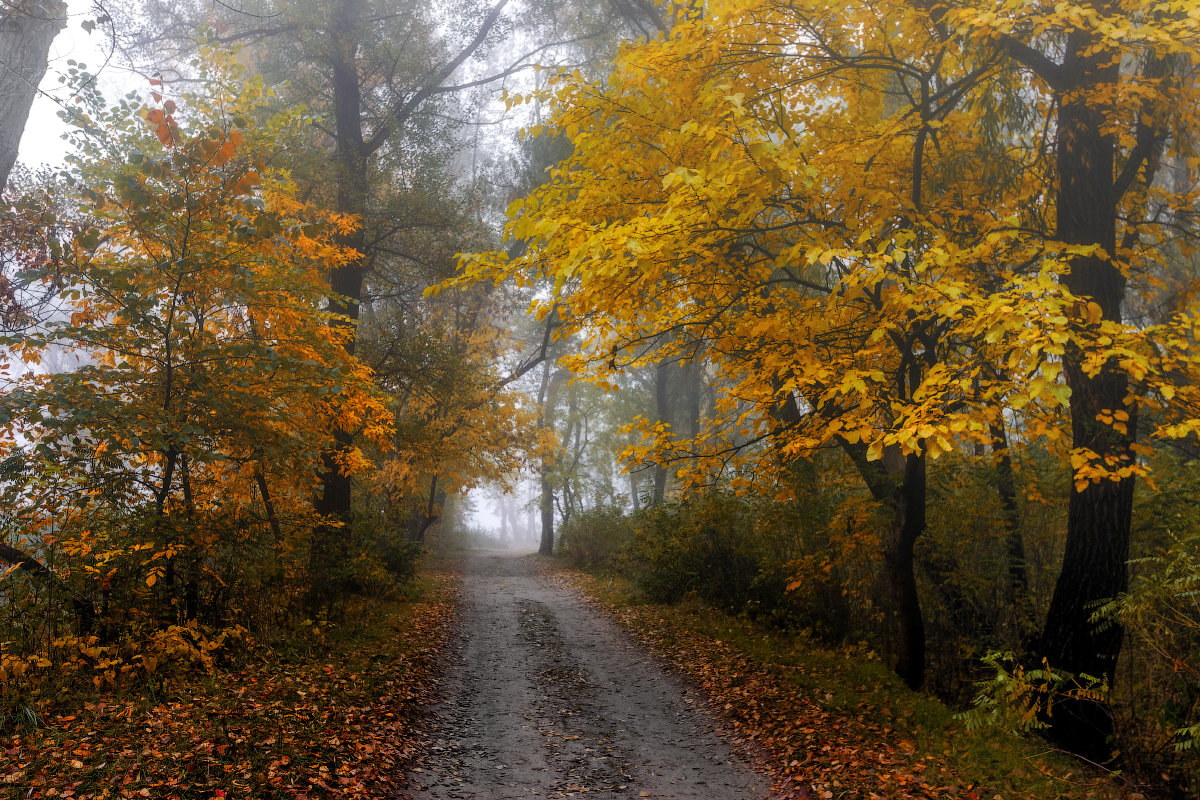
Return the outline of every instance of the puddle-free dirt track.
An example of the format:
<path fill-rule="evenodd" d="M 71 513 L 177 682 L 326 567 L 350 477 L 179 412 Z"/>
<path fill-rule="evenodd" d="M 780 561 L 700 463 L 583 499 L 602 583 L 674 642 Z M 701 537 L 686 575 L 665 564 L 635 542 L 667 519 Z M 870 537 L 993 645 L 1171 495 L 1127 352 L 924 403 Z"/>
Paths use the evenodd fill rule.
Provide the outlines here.
<path fill-rule="evenodd" d="M 679 680 L 663 671 L 617 627 L 552 579 L 538 575 L 533 557 L 479 551 L 463 560 L 461 623 L 458 638 L 449 655 L 445 698 L 433 709 L 422 736 L 421 761 L 401 797 L 411 800 L 434 798 L 505 800 L 516 798 L 588 796 L 682 800 L 747 800 L 769 796 L 769 781 L 740 761 L 718 734 L 716 726 Z"/>

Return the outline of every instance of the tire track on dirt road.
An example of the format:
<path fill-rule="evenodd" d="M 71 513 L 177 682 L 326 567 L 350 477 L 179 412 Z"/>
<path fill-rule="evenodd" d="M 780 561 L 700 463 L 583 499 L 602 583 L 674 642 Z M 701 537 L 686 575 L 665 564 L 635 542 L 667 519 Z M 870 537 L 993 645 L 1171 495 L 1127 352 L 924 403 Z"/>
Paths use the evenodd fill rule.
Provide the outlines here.
<path fill-rule="evenodd" d="M 406 800 L 514 800 L 518 798 L 590 796 L 668 800 L 750 800 L 768 797 L 770 781 L 740 761 L 716 731 L 716 726 L 677 678 L 668 675 L 622 632 L 573 593 L 537 573 L 533 557 L 477 552 L 463 560 L 461 622 L 446 678 L 446 697 L 433 708 L 417 747 L 421 754 L 400 797 Z"/>

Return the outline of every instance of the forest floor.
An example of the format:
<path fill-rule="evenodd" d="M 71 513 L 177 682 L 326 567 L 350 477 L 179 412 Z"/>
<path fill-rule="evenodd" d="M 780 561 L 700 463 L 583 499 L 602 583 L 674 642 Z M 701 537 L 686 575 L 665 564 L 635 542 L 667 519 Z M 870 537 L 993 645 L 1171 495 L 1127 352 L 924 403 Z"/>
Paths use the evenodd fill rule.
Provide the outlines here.
<path fill-rule="evenodd" d="M 685 682 L 663 670 L 638 644 L 573 591 L 545 573 L 551 567 L 536 557 L 477 551 L 463 557 L 459 634 L 450 655 L 446 697 L 436 706 L 413 752 L 421 755 L 410 766 L 405 799 L 466 798 L 473 800 L 592 796 L 678 800 L 750 800 L 769 796 L 770 781 L 744 763 L 720 734 L 717 723 Z"/>
<path fill-rule="evenodd" d="M 457 601 L 457 580 L 453 574 L 427 573 L 408 589 L 410 598 L 400 601 L 356 600 L 340 626 L 315 626 L 268 647 L 261 643 L 210 673 L 175 670 L 163 674 L 157 682 L 139 682 L 95 692 L 79 687 L 65 687 L 62 694 L 21 711 L 0 714 L 0 798 L 12 800 L 128 798 L 162 800 L 371 800 L 395 797 L 411 752 L 414 724 L 439 691 L 440 651 L 449 640 Z"/>

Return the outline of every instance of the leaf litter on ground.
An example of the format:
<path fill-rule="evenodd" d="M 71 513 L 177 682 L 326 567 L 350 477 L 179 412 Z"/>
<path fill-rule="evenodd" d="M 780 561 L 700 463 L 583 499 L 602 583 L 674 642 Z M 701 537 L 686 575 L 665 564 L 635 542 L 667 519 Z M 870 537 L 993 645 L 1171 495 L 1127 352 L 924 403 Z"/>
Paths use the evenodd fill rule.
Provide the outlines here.
<path fill-rule="evenodd" d="M 412 756 L 412 726 L 437 691 L 437 655 L 449 638 L 458 587 L 451 575 L 430 575 L 430 585 L 417 600 L 397 604 L 361 635 L 327 647 L 314 658 L 286 658 L 271 652 L 251 655 L 238 668 L 218 669 L 212 675 L 171 677 L 161 686 L 91 697 L 76 707 L 45 714 L 36 728 L 16 726 L 0 733 L 0 796 L 30 800 L 46 798 L 155 798 L 159 800 L 190 800 L 200 798 L 316 800 L 320 798 L 375 798 L 387 796 L 402 782 L 404 765 Z"/>

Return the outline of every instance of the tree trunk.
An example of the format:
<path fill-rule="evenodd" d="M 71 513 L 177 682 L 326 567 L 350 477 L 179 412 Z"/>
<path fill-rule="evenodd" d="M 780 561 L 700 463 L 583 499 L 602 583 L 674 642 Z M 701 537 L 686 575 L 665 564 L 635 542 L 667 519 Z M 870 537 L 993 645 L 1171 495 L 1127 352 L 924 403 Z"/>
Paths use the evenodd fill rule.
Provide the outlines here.
<path fill-rule="evenodd" d="M 1064 68 L 1077 92 L 1065 94 L 1059 111 L 1057 161 L 1060 182 L 1057 199 L 1057 238 L 1071 244 L 1098 244 L 1105 253 L 1072 259 L 1065 285 L 1074 295 L 1098 303 L 1105 320 L 1120 321 L 1126 280 L 1107 254 L 1116 252 L 1116 201 L 1114 189 L 1115 141 L 1103 131 L 1108 116 L 1091 91 L 1118 78 L 1119 63 L 1108 51 L 1081 56 L 1093 43 L 1077 32 L 1068 37 Z M 1039 653 L 1053 669 L 1112 681 L 1124 630 L 1110 621 L 1099 627 L 1090 619 L 1100 604 L 1121 594 L 1128 586 L 1127 565 L 1135 478 L 1091 482 L 1070 494 L 1066 548 L 1041 639 Z M 1082 364 L 1088 353 L 1078 346 L 1069 346 L 1063 358 L 1070 394 L 1072 448 L 1086 448 L 1114 465 L 1134 464 L 1131 446 L 1136 435 L 1136 406 L 1126 404 L 1128 377 L 1112 359 L 1096 375 L 1087 375 Z M 1098 763 L 1111 758 L 1112 719 L 1105 705 L 1091 700 L 1071 699 L 1055 704 L 1046 734 L 1055 743 Z M 1098 412 L 1124 410 L 1129 416 L 1124 433 L 1096 420 Z M 1088 315 L 1081 314 L 1080 333 Z"/>
<path fill-rule="evenodd" d="M 704 391 L 704 366 L 697 353 L 695 359 L 687 364 L 684 371 L 685 381 L 684 397 L 687 434 L 693 441 L 699 436 L 702 419 L 702 398 Z"/>
<path fill-rule="evenodd" d="M 341 473 L 336 461 L 336 454 L 351 446 L 351 436 L 339 431 L 334 435 L 340 449 L 323 453 L 321 478 L 322 486 L 314 504 L 314 510 L 326 520 L 314 528 L 309 560 L 309 592 L 308 603 L 310 611 L 329 610 L 346 589 L 344 571 L 349 555 L 351 488 L 349 477 Z"/>
<path fill-rule="evenodd" d="M 551 474 L 553 463 L 553 456 L 543 453 L 539 470 L 540 486 L 540 494 L 539 507 L 541 519 L 541 530 L 538 554 L 546 556 L 554 555 L 554 495 Z M 553 411 L 557 396 L 556 388 L 559 378 L 559 374 L 551 375 L 551 362 L 548 358 L 544 363 L 538 398 L 538 405 L 540 410 L 539 428 L 548 431 L 553 431 Z"/>
<path fill-rule="evenodd" d="M 548 476 L 549 467 L 543 462 L 541 474 L 541 492 L 540 499 L 541 531 L 539 548 L 538 553 L 547 557 L 554 554 L 554 503 L 553 488 Z"/>
<path fill-rule="evenodd" d="M 903 482 L 895 488 L 892 501 L 893 519 L 885 544 L 884 557 L 889 593 L 896 625 L 897 645 L 895 672 L 912 690 L 919 690 L 924 684 L 926 661 L 925 634 L 915 577 L 914 545 L 925 529 L 926 493 L 926 459 L 924 455 L 910 454 L 905 459 Z"/>
<path fill-rule="evenodd" d="M 38 86 L 47 71 L 50 46 L 57 35 L 67 24 L 67 5 L 57 0 L 11 0 L 4 4 L 0 17 L 0 84 L 0 189 L 4 188 L 18 155 L 18 149 Z"/>
<path fill-rule="evenodd" d="M 197 545 L 195 539 L 195 505 L 190 472 L 190 463 L 186 454 L 180 454 L 181 484 L 184 493 L 185 511 L 190 529 L 193 533 L 192 540 L 188 545 L 185 568 L 187 574 L 186 579 L 184 599 L 185 618 L 189 621 L 196 619 L 200 613 L 200 577 L 203 567 L 204 554 Z"/>
<path fill-rule="evenodd" d="M 1023 628 L 1028 615 L 1028 569 L 1021 527 L 1020 513 L 1016 495 L 1016 484 L 1011 455 L 1003 422 L 996 422 L 991 425 L 992 450 L 996 458 L 996 488 L 1000 499 L 1005 535 L 1005 545 L 1011 604 Z"/>
<path fill-rule="evenodd" d="M 407 539 L 414 543 L 424 545 L 427 530 L 440 519 L 441 515 L 439 508 L 443 506 L 445 494 L 439 488 L 439 476 L 435 474 L 431 476 L 430 487 L 425 510 L 415 509 L 410 516 L 407 525 Z"/>
<path fill-rule="evenodd" d="M 499 539 L 502 544 L 506 544 L 509 539 L 509 505 L 505 496 L 501 496 L 498 506 L 500 520 Z"/>
<path fill-rule="evenodd" d="M 357 71 L 359 0 L 340 0 L 334 12 L 329 33 L 329 57 L 331 63 L 334 113 L 336 176 L 336 211 L 361 219 L 366 206 L 367 180 L 367 156 L 363 140 L 361 91 Z M 351 524 L 352 492 L 351 478 L 338 467 L 338 458 L 353 446 L 352 434 L 335 427 L 333 448 L 322 455 L 321 488 L 313 509 L 327 521 L 314 528 L 310 566 L 310 607 L 328 607 L 344 588 L 341 575 L 348 557 L 348 529 Z M 357 256 L 330 270 L 330 297 L 327 308 L 334 317 L 332 323 L 342 337 L 345 351 L 352 356 L 356 348 L 356 327 L 366 265 L 365 250 L 365 231 L 360 223 L 351 233 L 338 235 L 338 244 L 355 252 Z"/>
<path fill-rule="evenodd" d="M 562 520 L 564 531 L 576 509 L 583 510 L 577 479 L 577 470 L 582 451 L 582 440 L 583 426 L 579 418 L 576 391 L 568 387 L 567 427 L 563 439 L 564 450 L 569 446 L 572 458 L 569 468 L 563 472 L 562 489 Z"/>
<path fill-rule="evenodd" d="M 925 454 L 902 456 L 895 446 L 886 449 L 881 460 L 867 461 L 867 445 L 839 439 L 839 443 L 852 460 L 874 498 L 892 511 L 892 518 L 884 543 L 885 576 L 896 636 L 896 659 L 894 671 L 914 691 L 924 685 L 926 662 L 925 632 L 915 577 L 915 543 L 925 531 L 927 491 Z"/>
<path fill-rule="evenodd" d="M 268 523 L 274 537 L 274 548 L 278 548 L 283 543 L 283 535 L 281 527 L 261 461 L 255 468 L 255 480 L 260 493 Z"/>
<path fill-rule="evenodd" d="M 664 360 L 656 366 L 655 377 L 655 388 L 656 414 L 659 421 L 671 426 L 673 420 L 670 391 L 670 364 Z M 652 504 L 656 506 L 661 505 L 664 499 L 668 477 L 668 470 L 664 464 L 656 464 L 654 472 L 653 495 Z"/>

